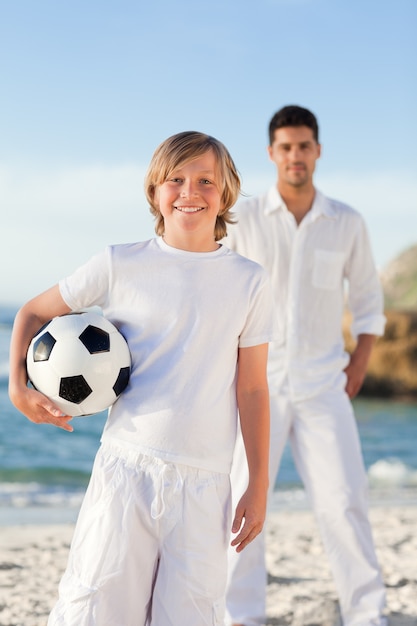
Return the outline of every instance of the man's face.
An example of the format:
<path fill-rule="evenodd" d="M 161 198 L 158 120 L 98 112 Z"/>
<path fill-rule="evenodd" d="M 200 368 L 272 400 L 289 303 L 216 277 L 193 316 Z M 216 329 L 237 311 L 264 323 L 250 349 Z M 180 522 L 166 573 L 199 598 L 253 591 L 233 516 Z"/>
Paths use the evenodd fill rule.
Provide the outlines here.
<path fill-rule="evenodd" d="M 270 158 L 277 166 L 279 183 L 288 185 L 292 187 L 301 187 L 311 184 L 313 175 L 315 168 L 316 160 L 320 157 L 321 147 L 315 140 L 312 129 L 306 126 L 294 127 L 288 126 L 275 130 L 274 140 L 271 146 L 268 146 L 268 153 Z"/>

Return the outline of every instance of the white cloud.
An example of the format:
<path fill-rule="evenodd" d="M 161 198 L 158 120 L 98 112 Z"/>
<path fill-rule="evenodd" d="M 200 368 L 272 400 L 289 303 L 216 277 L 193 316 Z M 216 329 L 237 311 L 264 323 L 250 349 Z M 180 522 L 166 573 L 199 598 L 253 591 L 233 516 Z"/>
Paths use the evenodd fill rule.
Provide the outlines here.
<path fill-rule="evenodd" d="M 3 272 L 1 301 L 19 303 L 53 284 L 107 244 L 144 239 L 153 236 L 153 223 L 143 191 L 144 167 L 133 164 L 119 166 L 96 166 L 51 170 L 22 170 L 0 169 L 0 201 L 2 208 L 0 263 L 7 271 Z"/>
<path fill-rule="evenodd" d="M 366 215 L 383 217 L 385 215 L 394 220 L 398 218 L 417 214 L 417 182 L 414 176 L 405 174 L 401 172 L 380 172 L 368 174 L 361 174 L 350 172 L 343 172 L 318 178 L 318 186 L 326 190 L 327 194 L 345 201 L 353 205 Z"/>
<path fill-rule="evenodd" d="M 86 217 L 101 212 L 110 213 L 118 207 L 132 207 L 143 201 L 143 183 L 145 168 L 131 164 L 118 166 L 93 166 L 52 170 L 13 170 L 4 168 L 0 170 L 0 192 L 3 203 L 11 209 L 22 210 L 29 216 L 33 214 L 34 209 L 41 212 L 42 216 L 52 215 L 56 216 L 57 210 L 61 210 L 64 216 L 77 214 Z"/>

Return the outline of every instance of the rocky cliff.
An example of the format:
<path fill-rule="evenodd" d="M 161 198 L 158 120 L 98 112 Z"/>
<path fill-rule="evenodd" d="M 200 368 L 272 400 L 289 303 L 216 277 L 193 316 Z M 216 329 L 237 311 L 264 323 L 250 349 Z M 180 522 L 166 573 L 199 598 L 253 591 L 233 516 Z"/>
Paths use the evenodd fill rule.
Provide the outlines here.
<path fill-rule="evenodd" d="M 417 244 L 405 250 L 395 258 L 385 267 L 381 273 L 381 281 L 384 292 L 385 300 L 385 305 L 388 310 L 393 309 L 405 311 L 407 310 L 417 311 Z"/>
<path fill-rule="evenodd" d="M 384 335 L 376 341 L 369 364 L 368 373 L 361 391 L 361 395 L 385 397 L 390 396 L 400 396 L 417 398 L 417 244 L 403 252 L 383 269 L 381 276 L 381 281 L 384 292 L 387 322 Z M 347 351 L 353 350 L 354 344 L 348 330 L 350 319 L 346 313 L 344 330 Z"/>
<path fill-rule="evenodd" d="M 391 396 L 417 398 L 417 245 L 407 249 L 391 262 L 387 266 L 381 273 L 381 282 L 383 287 L 386 307 L 385 313 L 387 320 L 384 336 L 377 340 L 372 353 L 368 369 L 368 373 L 362 389 L 360 395 L 384 397 Z M 349 315 L 346 314 L 344 329 L 346 346 L 348 351 L 353 350 L 354 344 L 349 332 Z"/>
<path fill-rule="evenodd" d="M 392 396 L 400 396 L 417 397 L 417 311 L 405 311 L 387 310 L 385 313 L 387 320 L 384 336 L 377 340 L 370 358 L 367 376 L 361 391 L 361 395 L 385 397 Z"/>

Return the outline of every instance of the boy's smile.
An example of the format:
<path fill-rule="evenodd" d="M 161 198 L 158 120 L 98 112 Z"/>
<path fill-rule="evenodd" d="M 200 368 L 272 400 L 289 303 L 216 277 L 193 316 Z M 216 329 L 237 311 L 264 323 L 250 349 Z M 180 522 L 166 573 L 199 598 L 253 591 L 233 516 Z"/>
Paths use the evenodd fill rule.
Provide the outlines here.
<path fill-rule="evenodd" d="M 214 238 L 214 233 L 217 217 L 222 208 L 222 186 L 219 180 L 218 168 L 214 152 L 210 149 L 201 156 L 191 161 L 179 165 L 155 191 L 155 200 L 164 219 L 164 239 L 168 244 L 181 249 L 204 252 L 214 250 L 218 248 Z"/>
<path fill-rule="evenodd" d="M 174 208 L 179 211 L 187 213 L 194 213 L 200 211 L 204 209 L 204 207 L 193 207 L 181 206 L 183 205 L 175 206 L 174 204 Z"/>

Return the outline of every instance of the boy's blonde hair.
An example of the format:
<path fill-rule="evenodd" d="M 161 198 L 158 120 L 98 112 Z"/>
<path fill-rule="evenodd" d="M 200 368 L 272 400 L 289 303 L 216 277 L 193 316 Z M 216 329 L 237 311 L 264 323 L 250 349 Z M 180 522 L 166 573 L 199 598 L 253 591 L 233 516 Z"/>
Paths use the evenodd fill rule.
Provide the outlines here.
<path fill-rule="evenodd" d="M 186 131 L 172 136 L 160 144 L 154 153 L 147 171 L 144 184 L 146 196 L 150 205 L 150 211 L 155 217 L 155 230 L 158 235 L 163 235 L 165 229 L 163 216 L 155 202 L 155 191 L 157 186 L 165 182 L 174 170 L 212 150 L 215 156 L 218 170 L 218 178 L 224 184 L 221 193 L 222 207 L 216 221 L 214 235 L 216 242 L 227 235 L 227 223 L 233 223 L 233 216 L 230 209 L 235 203 L 239 195 L 241 187 L 240 177 L 233 161 L 227 149 L 220 141 L 209 135 L 194 131 Z"/>

